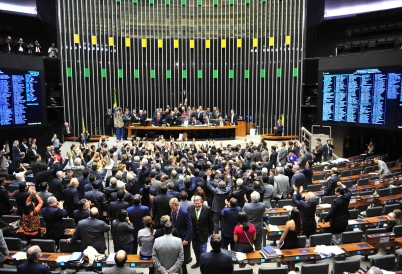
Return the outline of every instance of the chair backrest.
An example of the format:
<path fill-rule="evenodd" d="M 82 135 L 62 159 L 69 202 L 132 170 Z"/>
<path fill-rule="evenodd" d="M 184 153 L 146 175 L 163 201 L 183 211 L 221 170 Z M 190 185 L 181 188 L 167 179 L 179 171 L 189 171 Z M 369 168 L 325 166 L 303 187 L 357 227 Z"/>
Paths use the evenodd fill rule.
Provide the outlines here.
<path fill-rule="evenodd" d="M 329 170 L 333 168 L 333 167 L 337 167 L 337 164 L 331 164 L 327 165 L 326 169 Z"/>
<path fill-rule="evenodd" d="M 383 207 L 379 206 L 377 207 L 368 208 L 366 211 L 367 217 L 371 217 L 378 216 L 382 215 L 383 209 Z"/>
<path fill-rule="evenodd" d="M 368 266 L 375 266 L 381 269 L 393 271 L 395 267 L 395 255 L 391 254 L 389 255 L 374 257 L 370 258 L 370 265 Z"/>
<path fill-rule="evenodd" d="M 253 274 L 253 269 L 251 268 L 235 268 L 233 273 L 236 274 Z"/>
<path fill-rule="evenodd" d="M 306 189 L 308 192 L 312 191 L 312 192 L 316 191 L 320 191 L 322 186 L 323 185 L 317 184 L 313 185 L 308 185 Z"/>
<path fill-rule="evenodd" d="M 359 196 L 373 195 L 374 194 L 374 190 L 369 190 L 367 191 L 363 191 L 359 193 Z"/>
<path fill-rule="evenodd" d="M 351 174 L 351 176 L 360 174 L 361 173 L 361 169 L 355 169 L 351 170 L 350 176 Z"/>
<path fill-rule="evenodd" d="M 393 227 L 393 232 L 395 235 L 395 237 L 401 237 L 402 235 L 402 225 L 397 225 Z"/>
<path fill-rule="evenodd" d="M 43 217 L 41 215 L 40 218 L 40 226 L 42 227 L 46 227 L 46 224 Z"/>
<path fill-rule="evenodd" d="M 32 239 L 30 243 L 32 245 L 37 245 L 41 248 L 42 252 L 56 252 L 56 248 L 55 241 L 50 239 Z"/>
<path fill-rule="evenodd" d="M 333 195 L 329 196 L 323 196 L 321 199 L 321 204 L 331 204 L 333 200 L 337 197 L 336 195 Z"/>
<path fill-rule="evenodd" d="M 319 166 L 314 166 L 313 169 L 313 171 L 323 171 L 325 166 L 323 165 L 317 165 Z"/>
<path fill-rule="evenodd" d="M 377 191 L 377 194 L 381 197 L 389 196 L 390 194 L 390 188 L 386 188 L 382 189 L 378 189 Z"/>
<path fill-rule="evenodd" d="M 357 186 L 368 185 L 369 179 L 359 179 L 357 182 Z"/>
<path fill-rule="evenodd" d="M 401 194 L 402 192 L 402 186 L 399 186 L 391 188 L 391 194 L 393 195 L 397 194 Z"/>
<path fill-rule="evenodd" d="M 305 264 L 301 266 L 301 274 L 311 274 L 324 273 L 328 273 L 329 271 L 329 264 L 308 264 L 310 265 Z"/>
<path fill-rule="evenodd" d="M 5 223 L 9 223 L 17 221 L 21 219 L 21 216 L 17 215 L 2 215 L 2 217 L 1 217 Z"/>
<path fill-rule="evenodd" d="M 343 163 L 337 163 L 337 168 L 341 168 L 346 167 L 347 162 L 346 164 L 346 162 L 341 162 Z"/>
<path fill-rule="evenodd" d="M 265 267 L 259 268 L 258 273 L 259 274 L 288 274 L 289 271 L 287 266 L 283 266 L 285 267 L 277 267 L 271 268 Z"/>
<path fill-rule="evenodd" d="M 341 171 L 340 175 L 341 177 L 350 176 L 351 174 L 351 170 L 344 170 L 342 171 Z"/>
<path fill-rule="evenodd" d="M 358 260 L 346 260 L 344 261 L 334 261 L 332 272 L 331 274 L 343 274 L 344 272 L 353 273 L 359 270 L 360 268 L 360 261 Z"/>
<path fill-rule="evenodd" d="M 394 174 L 389 174 L 382 177 L 385 179 L 394 177 Z"/>
<path fill-rule="evenodd" d="M 325 218 L 328 213 L 329 212 L 321 212 L 319 217 L 319 221 L 322 222 L 324 218 Z"/>
<path fill-rule="evenodd" d="M 349 210 L 349 219 L 358 219 L 359 211 L 358 209 L 353 209 Z"/>
<path fill-rule="evenodd" d="M 278 216 L 272 216 L 268 217 L 268 224 L 273 225 L 282 225 L 286 224 L 287 220 L 288 222 L 289 216 L 287 215 L 280 215 Z"/>
<path fill-rule="evenodd" d="M 397 258 L 397 269 L 398 269 L 402 268 L 402 253 L 398 253 Z"/>
<path fill-rule="evenodd" d="M 4 237 L 4 239 L 9 250 L 18 250 L 18 251 L 22 250 L 22 248 L 21 239 L 12 237 Z"/>
<path fill-rule="evenodd" d="M 396 209 L 400 209 L 401 207 L 401 206 L 398 202 L 397 204 L 393 204 L 387 205 L 384 206 L 384 213 L 382 214 L 387 214 L 394 211 Z"/>
<path fill-rule="evenodd" d="M 315 234 L 310 236 L 310 246 L 325 245 L 331 245 L 332 241 L 332 234 L 330 233 L 323 233 L 321 234 Z"/>
<path fill-rule="evenodd" d="M 299 247 L 306 247 L 307 238 L 308 237 L 304 235 L 300 235 L 299 237 L 298 235 L 298 241 Z"/>
<path fill-rule="evenodd" d="M 293 207 L 294 205 L 291 199 L 282 199 L 284 200 L 279 200 L 278 204 L 278 208 L 283 208 L 285 206 L 291 206 Z"/>
<path fill-rule="evenodd" d="M 65 228 L 75 228 L 75 222 L 73 218 L 63 218 L 63 224 Z"/>
<path fill-rule="evenodd" d="M 374 167 L 372 166 L 368 166 L 370 167 L 365 167 L 364 169 L 364 173 L 369 173 L 374 171 Z"/>
<path fill-rule="evenodd" d="M 363 238 L 363 231 L 357 230 L 355 231 L 347 231 L 342 233 L 341 236 L 341 243 L 344 244 L 348 243 L 361 242 Z"/>
<path fill-rule="evenodd" d="M 354 182 L 350 180 L 346 181 L 344 181 L 342 182 L 344 186 L 345 185 L 346 188 L 351 188 L 353 186 Z"/>
<path fill-rule="evenodd" d="M 365 233 L 366 237 L 368 235 L 374 234 L 387 232 L 387 228 L 368 228 L 370 229 L 366 229 Z"/>
<path fill-rule="evenodd" d="M 80 245 L 81 247 L 81 241 L 79 240 L 69 244 L 67 243 L 67 239 L 60 239 L 59 244 L 60 253 L 61 252 L 71 253 L 76 252 L 80 252 L 81 250 Z"/>
<path fill-rule="evenodd" d="M 17 273 L 17 269 L 15 268 L 0 268 L 0 274 L 6 274 L 13 273 Z"/>
<path fill-rule="evenodd" d="M 315 174 L 314 176 L 313 174 L 312 180 L 323 180 L 324 178 L 324 174 Z"/>

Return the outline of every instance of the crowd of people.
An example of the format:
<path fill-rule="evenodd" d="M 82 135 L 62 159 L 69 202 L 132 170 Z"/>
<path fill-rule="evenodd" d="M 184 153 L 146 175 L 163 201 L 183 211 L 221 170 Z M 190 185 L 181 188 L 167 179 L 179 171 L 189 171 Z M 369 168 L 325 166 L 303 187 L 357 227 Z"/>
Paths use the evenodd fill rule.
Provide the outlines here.
<path fill-rule="evenodd" d="M 33 41 L 35 42 L 29 41 L 27 44 L 22 37 L 17 41 L 13 41 L 11 36 L 7 36 L 5 40 L 1 46 L 1 52 L 7 54 L 33 55 L 38 56 L 48 55 L 50 57 L 58 57 L 58 50 L 54 43 L 51 43 L 50 47 L 46 50 L 47 49 L 42 49 L 42 47 L 38 40 Z"/>
<path fill-rule="evenodd" d="M 167 273 L 181 269 L 182 273 L 187 273 L 187 265 L 192 261 L 190 249 L 191 244 L 196 258 L 190 268 L 200 268 L 202 273 L 208 273 L 208 269 L 217 268 L 215 258 L 222 258 L 222 273 L 232 273 L 233 265 L 229 255 L 220 252 L 221 248 L 248 253 L 262 248 L 264 233 L 263 223 L 265 210 L 271 208 L 271 201 L 292 198 L 295 207 L 278 244 L 282 248 L 298 247 L 296 237 L 301 234 L 309 236 L 315 233 L 316 224 L 315 215 L 316 203 L 314 194 L 305 191 L 308 185 L 312 184 L 313 164 L 329 158 L 334 147 L 329 139 L 322 148 L 323 153 L 316 153 L 321 146 L 321 140 L 317 139 L 316 149 L 312 153 L 305 142 L 282 142 L 280 146 L 268 147 L 263 138 L 258 144 L 245 140 L 247 144 L 227 145 L 210 140 L 203 142 L 181 142 L 174 139 L 167 140 L 160 136 L 153 140 L 135 138 L 110 144 L 103 135 L 98 145 L 88 145 L 86 138 L 81 138 L 81 143 L 73 143 L 66 155 L 61 155 L 59 138 L 54 134 L 43 158 L 37 153 L 36 140 L 32 138 L 15 141 L 11 149 L 3 147 L 1 158 L 8 163 L 7 173 L 17 175 L 11 185 L 19 188 L 13 194 L 18 208 L 12 208 L 8 192 L 4 187 L 4 178 L 0 179 L 0 215 L 19 214 L 27 241 L 41 237 L 39 215 L 43 216 L 46 226 L 46 238 L 55 240 L 57 245 L 64 235 L 63 217 L 74 218 L 76 225 L 75 232 L 69 243 L 81 240 L 81 251 L 92 245 L 101 255 L 107 250 L 107 241 L 104 237 L 104 232 L 111 231 L 114 247 L 121 262 L 129 254 L 139 254 L 153 259 L 155 265 L 149 272 Z M 331 221 L 331 232 L 338 233 L 345 230 L 347 223 L 346 213 L 351 192 L 341 184 L 338 170 L 334 167 L 325 189 L 325 195 L 338 195 L 324 221 Z M 24 176 L 32 171 L 33 183 L 27 183 Z M 209 255 L 206 251 L 209 240 L 215 254 Z M 66 122 L 63 133 L 69 134 L 70 130 Z M 290 264 L 289 269 L 294 270 L 295 266 Z M 383 167 L 381 159 L 376 162 Z M 30 172 L 26 168 L 27 164 L 31 167 Z M 12 157 L 12 161 L 7 160 L 8 155 Z M 382 175 L 390 171 L 382 170 Z"/>

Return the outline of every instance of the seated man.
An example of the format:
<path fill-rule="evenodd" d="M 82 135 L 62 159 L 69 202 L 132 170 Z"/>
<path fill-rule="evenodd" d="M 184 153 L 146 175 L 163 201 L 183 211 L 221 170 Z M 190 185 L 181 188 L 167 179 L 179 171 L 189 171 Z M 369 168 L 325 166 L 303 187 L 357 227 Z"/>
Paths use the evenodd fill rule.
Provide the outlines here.
<path fill-rule="evenodd" d="M 200 270 L 202 274 L 214 273 L 227 274 L 232 274 L 234 270 L 233 262 L 231 258 L 228 254 L 221 252 L 222 242 L 221 236 L 218 234 L 214 234 L 211 238 L 210 243 L 212 250 L 208 252 L 201 254 L 200 263 Z"/>
<path fill-rule="evenodd" d="M 44 265 L 38 261 L 41 256 L 41 250 L 38 245 L 34 245 L 29 248 L 26 252 L 27 260 L 27 262 L 22 264 L 17 267 L 17 273 L 22 274 L 30 273 L 41 274 L 50 274 L 52 273 L 48 266 Z"/>
<path fill-rule="evenodd" d="M 194 117 L 192 119 L 191 125 L 194 125 L 192 126 L 196 125 L 200 125 L 202 123 L 198 120 L 196 119 L 198 118 Z"/>
<path fill-rule="evenodd" d="M 119 273 L 132 274 L 136 274 L 136 271 L 133 269 L 127 266 L 125 266 L 125 264 L 127 260 L 127 254 L 124 250 L 120 250 L 115 254 L 115 258 L 114 258 L 116 265 L 110 268 L 103 271 L 104 274 L 112 274 Z"/>
<path fill-rule="evenodd" d="M 152 126 L 162 126 L 162 118 L 159 112 L 158 112 L 154 118 L 153 116 L 152 122 Z"/>
<path fill-rule="evenodd" d="M 219 117 L 218 121 L 216 123 L 217 126 L 225 126 L 226 124 L 222 117 Z"/>

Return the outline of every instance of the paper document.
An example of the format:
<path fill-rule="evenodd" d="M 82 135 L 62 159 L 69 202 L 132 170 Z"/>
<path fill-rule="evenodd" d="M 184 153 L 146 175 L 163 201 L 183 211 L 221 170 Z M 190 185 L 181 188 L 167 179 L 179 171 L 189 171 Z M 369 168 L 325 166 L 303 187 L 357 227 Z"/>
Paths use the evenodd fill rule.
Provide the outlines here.
<path fill-rule="evenodd" d="M 271 225 L 269 224 L 268 226 L 271 232 L 278 231 L 279 232 L 280 231 L 277 225 Z"/>
<path fill-rule="evenodd" d="M 71 255 L 65 255 L 63 256 L 59 256 L 56 260 L 57 263 L 63 262 L 67 262 L 69 259 Z"/>
<path fill-rule="evenodd" d="M 25 260 L 27 259 L 26 254 L 26 252 L 18 252 L 12 256 L 13 259 L 20 260 Z"/>
<path fill-rule="evenodd" d="M 112 264 L 114 265 L 115 263 L 115 259 L 114 261 L 115 257 L 115 254 L 117 253 L 111 253 L 108 257 L 106 261 L 106 264 Z"/>
<path fill-rule="evenodd" d="M 236 252 L 236 257 L 238 261 L 242 261 L 247 259 L 247 257 L 246 253 L 240 252 Z"/>

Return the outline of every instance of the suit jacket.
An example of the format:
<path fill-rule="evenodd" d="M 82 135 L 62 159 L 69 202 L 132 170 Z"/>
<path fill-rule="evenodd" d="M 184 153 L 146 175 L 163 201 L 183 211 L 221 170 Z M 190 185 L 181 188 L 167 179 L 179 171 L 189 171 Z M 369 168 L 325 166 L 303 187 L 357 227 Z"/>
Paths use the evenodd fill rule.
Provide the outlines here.
<path fill-rule="evenodd" d="M 159 122 L 158 119 L 155 115 L 155 117 L 153 117 L 152 121 L 152 125 L 157 126 L 162 126 L 162 117 L 159 117 Z"/>
<path fill-rule="evenodd" d="M 152 207 L 154 219 L 157 226 L 159 226 L 160 220 L 160 218 L 164 215 L 169 215 L 169 217 L 171 213 L 171 209 L 169 205 L 169 200 L 174 197 L 171 195 L 166 194 L 157 195 L 154 199 L 153 207 Z"/>
<path fill-rule="evenodd" d="M 332 201 L 330 210 L 326 217 L 324 219 L 325 223 L 326 222 L 330 220 L 331 228 L 331 232 L 334 231 L 334 233 L 339 233 L 344 232 L 348 224 L 349 214 L 348 206 L 352 195 L 348 188 L 344 188 L 345 192 L 345 194 L 337 197 L 337 198 Z"/>
<path fill-rule="evenodd" d="M 229 198 L 229 194 L 232 186 L 231 179 L 226 187 L 226 188 L 221 189 L 217 187 L 212 186 L 210 181 L 208 179 L 207 183 L 208 187 L 213 194 L 212 209 L 213 212 L 217 212 L 220 213 L 225 206 L 225 200 Z"/>
<path fill-rule="evenodd" d="M 80 221 L 77 226 L 73 236 L 71 240 L 73 242 L 77 240 L 81 240 L 81 246 L 80 248 L 82 252 L 89 246 L 94 247 L 100 254 L 104 254 L 106 249 L 106 244 L 104 236 L 104 232 L 108 232 L 110 230 L 110 226 L 103 221 L 91 217 Z"/>
<path fill-rule="evenodd" d="M 233 260 L 232 262 L 231 256 L 220 251 L 213 251 L 212 249 L 212 251 L 201 254 L 200 261 L 200 268 L 201 274 L 217 273 L 222 274 L 232 274 L 234 270 Z"/>
<path fill-rule="evenodd" d="M 332 155 L 334 147 L 333 145 L 324 144 L 322 147 L 323 149 L 323 153 L 324 159 L 326 159 Z"/>
<path fill-rule="evenodd" d="M 276 151 L 273 151 L 269 157 L 270 167 L 270 168 L 275 165 L 276 165 L 277 161 L 278 155 Z M 270 170 L 269 168 L 268 171 Z"/>
<path fill-rule="evenodd" d="M 99 216 L 103 216 L 103 211 L 107 209 L 107 202 L 102 192 L 96 189 L 92 189 L 92 190 L 85 192 L 85 193 L 84 197 L 88 200 L 89 200 L 96 205 L 94 206 L 97 207 L 99 212 Z"/>
<path fill-rule="evenodd" d="M 293 187 L 293 185 L 294 185 L 299 188 L 300 186 L 304 186 L 305 184 L 305 178 L 304 174 L 300 172 L 296 172 L 292 177 L 291 183 Z"/>
<path fill-rule="evenodd" d="M 8 166 L 8 170 L 9 174 L 11 174 L 16 171 L 17 168 L 19 168 L 21 163 L 23 163 L 23 159 L 19 156 L 15 157 L 17 158 L 14 158 L 10 165 Z"/>
<path fill-rule="evenodd" d="M 168 115 L 166 119 L 166 123 L 170 125 L 171 126 L 177 125 L 177 118 L 174 116 Z"/>
<path fill-rule="evenodd" d="M 180 193 L 176 191 L 172 190 L 168 190 L 167 193 L 167 194 L 172 196 L 178 199 L 179 199 Z"/>
<path fill-rule="evenodd" d="M 65 218 L 69 215 L 65 209 L 60 209 L 57 207 L 47 206 L 41 210 L 42 215 L 46 224 L 46 236 L 51 239 L 54 238 L 62 237 L 64 234 L 64 229 L 63 218 Z"/>
<path fill-rule="evenodd" d="M 283 198 L 286 199 L 288 194 L 289 194 L 290 189 L 289 186 L 289 178 L 286 176 L 282 174 L 280 174 L 274 177 L 274 194 L 281 199 Z"/>
<path fill-rule="evenodd" d="M 107 126 L 112 125 L 113 125 L 113 113 L 105 113 L 104 117 L 105 121 L 105 123 Z"/>
<path fill-rule="evenodd" d="M 7 259 L 5 258 L 9 255 L 9 251 L 6 243 L 4 239 L 2 230 L 0 228 L 0 263 L 1 263 Z"/>
<path fill-rule="evenodd" d="M 90 211 L 88 210 L 84 210 L 78 209 L 74 211 L 74 217 L 73 215 L 76 226 L 77 225 L 79 221 L 86 219 L 90 216 Z"/>
<path fill-rule="evenodd" d="M 184 261 L 184 257 L 182 241 L 178 238 L 173 236 L 174 235 L 170 234 L 155 239 L 152 254 L 153 263 L 155 268 L 155 273 L 159 274 L 163 274 L 165 270 L 169 270 L 169 273 L 181 273 L 181 268 Z"/>
<path fill-rule="evenodd" d="M 217 119 L 216 124 L 217 126 L 221 126 L 219 119 L 218 121 Z M 226 124 L 225 120 L 222 120 L 222 121 L 223 124 L 221 125 L 225 126 Z"/>
<path fill-rule="evenodd" d="M 21 152 L 19 147 L 17 146 L 12 146 L 12 152 L 11 150 L 12 154 L 12 158 L 13 160 L 17 158 L 18 157 L 19 157 L 20 152 Z"/>
<path fill-rule="evenodd" d="M 43 200 L 43 207 L 44 207 L 48 206 L 47 199 L 52 196 L 53 196 L 53 193 L 46 191 L 41 191 L 37 193 L 39 197 Z"/>
<path fill-rule="evenodd" d="M 200 214 L 199 214 L 198 219 L 197 221 L 195 207 L 196 206 L 192 205 L 187 208 L 187 210 L 190 215 L 192 223 L 193 231 L 193 239 L 199 239 L 201 243 L 206 243 L 208 240 L 209 235 L 212 235 L 214 231 L 214 226 L 212 218 L 212 212 L 209 206 L 203 205 L 202 205 Z"/>
<path fill-rule="evenodd" d="M 232 121 L 232 114 L 229 115 L 228 119 L 230 124 L 233 125 L 238 125 L 238 116 L 235 112 L 233 115 L 233 124 Z"/>
<path fill-rule="evenodd" d="M 321 147 L 316 151 L 314 153 L 314 162 L 321 162 L 322 160 L 322 156 L 323 152 L 324 152 L 322 147 Z"/>
<path fill-rule="evenodd" d="M 65 203 L 65 207 L 68 213 L 68 214 L 71 218 L 75 215 L 73 213 L 76 208 L 77 210 L 78 201 L 79 203 L 80 198 L 78 190 L 74 187 L 69 187 L 64 191 Z"/>
<path fill-rule="evenodd" d="M 389 169 L 387 165 L 384 161 L 380 160 L 379 159 L 378 164 L 379 172 L 378 170 L 379 176 L 380 180 L 381 179 L 386 175 L 391 174 Z"/>
<path fill-rule="evenodd" d="M 20 274 L 50 274 L 52 273 L 49 267 L 37 261 L 33 261 L 35 262 L 27 262 L 22 264 L 17 267 L 17 273 Z"/>
<path fill-rule="evenodd" d="M 117 214 L 120 209 L 126 209 L 130 206 L 128 202 L 121 200 L 116 200 L 118 201 L 111 202 L 108 208 L 108 213 L 112 220 L 118 219 L 117 218 Z"/>
<path fill-rule="evenodd" d="M 146 114 L 143 114 L 139 116 L 140 120 L 139 119 L 141 126 L 146 126 L 146 121 L 147 117 Z"/>
<path fill-rule="evenodd" d="M 127 266 L 119 267 L 115 265 L 115 266 L 112 267 L 108 269 L 102 270 L 102 273 L 105 274 L 135 274 L 137 273 L 136 270 L 133 269 Z"/>
<path fill-rule="evenodd" d="M 49 187 L 50 192 L 56 197 L 58 201 L 64 200 L 63 195 L 63 190 L 61 188 L 62 183 L 62 179 L 58 178 L 54 178 L 51 185 Z"/>
<path fill-rule="evenodd" d="M 263 218 L 265 210 L 265 205 L 263 202 L 259 202 L 255 203 L 256 202 L 250 202 L 252 203 L 245 204 L 243 208 L 243 210 L 248 216 L 250 223 L 254 224 L 255 227 L 257 232 L 258 233 L 262 232 L 263 226 Z"/>
<path fill-rule="evenodd" d="M 28 163 L 33 162 L 35 159 L 36 154 L 35 154 L 31 148 L 28 148 L 27 152 L 26 153 L 26 158 Z"/>
<path fill-rule="evenodd" d="M 181 207 L 180 207 L 178 212 L 171 212 L 171 221 L 172 221 L 174 225 L 174 229 L 177 230 L 178 233 L 181 239 L 190 242 L 192 238 L 192 231 L 193 233 L 192 223 L 190 215 L 188 211 Z M 174 216 L 176 213 L 176 217 Z"/>
<path fill-rule="evenodd" d="M 302 224 L 303 224 L 303 227 L 306 227 L 306 225 L 311 228 L 316 227 L 315 212 L 316 214 L 316 202 L 311 203 L 302 199 L 300 193 L 296 192 L 292 195 L 292 200 L 293 204 L 297 207 L 300 212 Z"/>
<path fill-rule="evenodd" d="M 27 198 L 31 195 L 30 194 L 28 191 L 22 191 L 18 190 L 13 193 L 14 200 L 15 198 L 17 205 L 17 214 L 21 216 L 22 216 L 23 209 L 26 203 Z"/>
<path fill-rule="evenodd" d="M 127 207 L 128 215 L 128 216 L 131 222 L 133 223 L 134 227 L 134 237 L 137 237 L 138 231 L 143 228 L 144 228 L 144 225 L 142 221 L 142 218 L 146 216 L 149 216 L 150 214 L 149 208 L 147 206 L 139 205 L 134 205 L 128 208 Z"/>
<path fill-rule="evenodd" d="M 337 186 L 337 182 L 341 181 L 340 180 L 340 175 L 336 174 L 334 174 L 328 179 L 327 183 L 327 187 L 326 187 L 324 195 L 327 196 L 331 195 L 335 195 L 335 190 Z"/>
<path fill-rule="evenodd" d="M 300 156 L 297 163 L 301 169 L 304 169 L 306 164 L 308 160 L 306 155 L 302 155 L 301 158 Z"/>
<path fill-rule="evenodd" d="M 287 154 L 288 156 L 287 150 L 284 146 L 279 152 L 278 157 L 279 158 L 278 161 L 282 164 L 280 165 L 285 166 L 287 161 Z"/>

